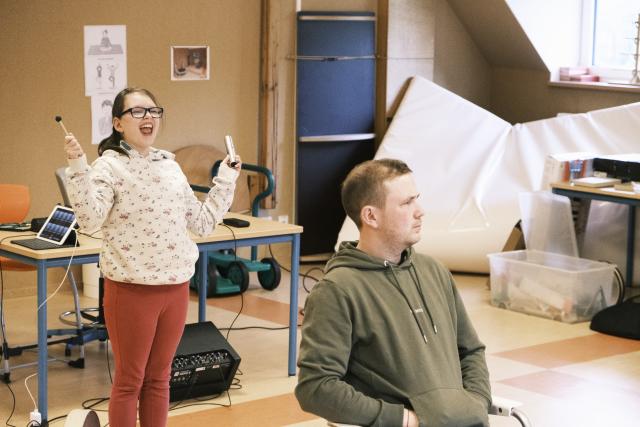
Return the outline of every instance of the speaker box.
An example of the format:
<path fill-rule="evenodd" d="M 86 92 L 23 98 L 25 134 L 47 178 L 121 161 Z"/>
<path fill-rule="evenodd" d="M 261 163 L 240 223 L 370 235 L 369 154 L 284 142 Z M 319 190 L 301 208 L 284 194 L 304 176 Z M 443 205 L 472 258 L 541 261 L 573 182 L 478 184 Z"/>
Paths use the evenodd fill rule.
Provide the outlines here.
<path fill-rule="evenodd" d="M 170 382 L 170 402 L 181 401 L 197 397 L 218 394 L 229 389 L 241 360 L 239 356 L 212 322 L 202 322 L 185 325 L 184 332 L 172 363 Z"/>

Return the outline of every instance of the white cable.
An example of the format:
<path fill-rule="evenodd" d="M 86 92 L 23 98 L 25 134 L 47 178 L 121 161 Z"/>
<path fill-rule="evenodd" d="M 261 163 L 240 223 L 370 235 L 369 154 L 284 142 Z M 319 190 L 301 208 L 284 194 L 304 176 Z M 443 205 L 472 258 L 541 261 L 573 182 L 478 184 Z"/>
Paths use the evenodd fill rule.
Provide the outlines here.
<path fill-rule="evenodd" d="M 36 402 L 33 396 L 28 387 L 27 382 L 30 378 L 37 375 L 37 372 L 34 373 L 26 377 L 24 381 L 25 387 L 31 399 L 34 404 L 34 410 L 36 411 L 38 410 Z"/>
<path fill-rule="evenodd" d="M 64 275 L 60 283 L 53 293 L 48 297 L 38 306 L 37 311 L 41 311 L 40 310 L 51 298 L 57 294 L 57 293 L 61 288 L 65 281 L 70 270 L 75 253 L 76 249 L 78 246 L 76 240 L 76 243 L 73 248 L 71 256 L 69 260 L 69 263 L 67 267 Z"/>

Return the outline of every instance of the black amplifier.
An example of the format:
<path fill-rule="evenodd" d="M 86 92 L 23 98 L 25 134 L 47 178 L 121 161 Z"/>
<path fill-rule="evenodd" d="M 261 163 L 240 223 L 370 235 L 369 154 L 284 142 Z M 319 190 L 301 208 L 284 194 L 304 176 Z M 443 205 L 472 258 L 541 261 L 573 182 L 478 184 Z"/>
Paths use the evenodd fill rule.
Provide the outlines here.
<path fill-rule="evenodd" d="M 170 389 L 170 402 L 181 401 L 196 397 L 212 395 L 223 392 L 229 389 L 241 360 L 239 356 L 211 321 L 184 325 L 185 329 L 171 366 Z"/>

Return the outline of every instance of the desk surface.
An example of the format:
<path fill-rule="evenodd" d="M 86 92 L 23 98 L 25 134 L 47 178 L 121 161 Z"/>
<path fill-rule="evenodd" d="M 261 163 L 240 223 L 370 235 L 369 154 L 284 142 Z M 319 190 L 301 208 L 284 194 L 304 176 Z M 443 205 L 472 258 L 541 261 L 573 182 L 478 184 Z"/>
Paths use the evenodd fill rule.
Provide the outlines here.
<path fill-rule="evenodd" d="M 0 252 L 11 258 L 34 262 L 37 267 L 38 311 L 38 405 L 44 421 L 48 418 L 47 338 L 46 269 L 55 266 L 60 266 L 73 255 L 78 263 L 95 262 L 101 246 L 101 239 L 79 235 L 80 246 L 76 248 L 66 248 L 38 251 L 10 243 L 10 240 L 33 237 L 27 235 L 3 230 L 0 234 Z M 238 246 L 252 246 L 255 242 L 263 239 L 265 243 L 283 241 L 291 241 L 291 280 L 289 304 L 289 334 L 288 375 L 295 375 L 297 332 L 298 270 L 300 234 L 303 230 L 302 226 L 281 223 L 234 213 L 227 216 L 250 221 L 251 226 L 244 228 L 229 228 L 219 225 L 210 235 L 202 237 L 191 236 L 199 246 L 201 258 L 207 254 L 207 247 L 216 246 L 220 242 L 238 241 Z M 199 321 L 205 321 L 206 293 L 199 293 Z M 207 262 L 201 262 L 199 272 L 202 283 L 207 284 Z"/>
<path fill-rule="evenodd" d="M 231 227 L 231 230 L 223 225 L 218 225 L 210 235 L 199 237 L 192 234 L 192 239 L 197 243 L 207 243 L 219 241 L 228 241 L 236 239 L 242 239 L 293 234 L 300 234 L 303 230 L 302 226 L 282 223 L 235 213 L 225 215 L 228 217 L 233 217 L 247 220 L 252 224 L 248 227 L 242 228 Z M 17 240 L 23 238 L 34 238 L 31 233 L 20 233 L 9 231 L 0 231 L 0 249 L 8 251 L 34 259 L 51 259 L 72 256 L 93 255 L 100 252 L 101 244 L 100 233 L 96 233 L 97 239 L 82 234 L 78 235 L 80 245 L 76 248 L 66 248 L 46 250 L 34 250 L 18 245 L 12 244 L 10 240 Z"/>
<path fill-rule="evenodd" d="M 590 187 L 577 185 L 573 185 L 568 182 L 557 182 L 550 185 L 554 189 L 566 190 L 608 196 L 613 197 L 617 197 L 629 199 L 640 200 L 640 194 L 632 192 L 626 191 L 617 190 L 613 187 Z"/>

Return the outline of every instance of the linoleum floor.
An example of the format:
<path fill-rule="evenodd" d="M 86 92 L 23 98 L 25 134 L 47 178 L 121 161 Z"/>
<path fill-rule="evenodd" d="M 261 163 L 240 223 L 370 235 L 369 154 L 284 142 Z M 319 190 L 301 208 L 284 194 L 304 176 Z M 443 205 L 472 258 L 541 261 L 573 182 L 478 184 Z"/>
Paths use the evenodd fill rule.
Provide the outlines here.
<path fill-rule="evenodd" d="M 534 426 L 552 427 L 579 426 L 638 426 L 640 418 L 640 341 L 621 339 L 593 332 L 587 323 L 568 324 L 509 311 L 491 306 L 486 275 L 455 274 L 455 279 L 469 313 L 481 338 L 486 344 L 493 394 L 523 402 L 522 408 Z M 297 377 L 287 377 L 287 350 L 288 330 L 253 329 L 229 330 L 228 340 L 241 356 L 239 385 L 216 399 L 206 401 L 192 400 L 180 403 L 179 407 L 170 411 L 169 427 L 183 427 L 201 425 L 236 426 L 325 426 L 327 422 L 300 409 L 293 394 Z M 86 346 L 86 369 L 71 368 L 63 361 L 52 361 L 49 365 L 49 419 L 64 415 L 88 399 L 108 397 L 110 386 L 109 366 L 113 371 L 113 361 L 105 343 L 93 342 Z M 221 328 L 229 327 L 235 319 L 234 328 L 260 327 L 265 328 L 281 328 L 288 324 L 289 275 L 284 272 L 280 287 L 273 291 L 263 290 L 253 274 L 249 290 L 242 296 L 208 299 L 207 318 Z M 0 384 L 0 425 L 26 426 L 34 406 L 25 388 L 24 379 L 37 371 L 35 366 L 12 369 L 10 385 Z M 7 337 L 10 345 L 25 344 L 36 341 L 35 297 L 21 297 L 4 300 Z M 56 327 L 58 314 L 72 307 L 71 293 L 64 291 L 49 302 L 49 327 Z M 37 360 L 35 352 L 31 350 L 9 360 L 12 366 Z M 491 426 L 518 426 L 517 420 L 491 416 Z M 188 318 L 191 323 L 197 320 L 197 296 L 192 295 Z M 61 345 L 49 347 L 49 355 L 63 360 L 64 353 Z M 307 294 L 300 279 L 298 306 L 302 308 Z M 33 396 L 37 394 L 37 380 L 34 376 L 27 382 Z M 82 306 L 95 306 L 97 300 L 82 298 Z M 106 412 L 99 412 L 103 427 L 107 421 Z M 64 426 L 64 419 L 52 422 L 52 426 Z M 313 282 L 307 278 L 305 288 L 312 288 Z M 104 410 L 108 404 L 102 403 L 95 408 Z M 319 265 L 301 267 L 305 272 Z M 10 420 L 14 399 L 16 407 Z M 320 276 L 315 269 L 310 274 Z"/>

